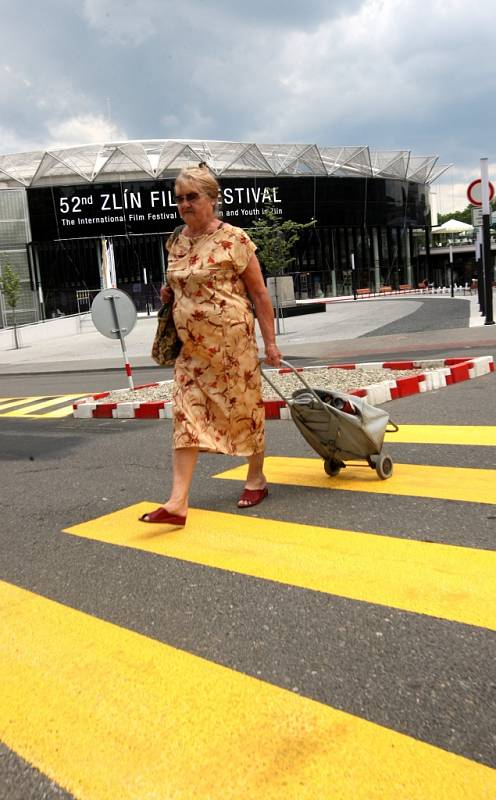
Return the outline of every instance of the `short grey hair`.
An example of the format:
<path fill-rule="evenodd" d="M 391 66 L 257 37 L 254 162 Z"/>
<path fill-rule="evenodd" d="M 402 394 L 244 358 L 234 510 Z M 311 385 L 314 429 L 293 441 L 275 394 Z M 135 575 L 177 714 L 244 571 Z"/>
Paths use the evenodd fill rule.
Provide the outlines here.
<path fill-rule="evenodd" d="M 215 176 L 210 170 L 204 161 L 200 165 L 183 168 L 179 173 L 175 181 L 175 186 L 181 183 L 190 182 L 194 182 L 204 194 L 217 204 L 220 192 L 220 186 Z"/>

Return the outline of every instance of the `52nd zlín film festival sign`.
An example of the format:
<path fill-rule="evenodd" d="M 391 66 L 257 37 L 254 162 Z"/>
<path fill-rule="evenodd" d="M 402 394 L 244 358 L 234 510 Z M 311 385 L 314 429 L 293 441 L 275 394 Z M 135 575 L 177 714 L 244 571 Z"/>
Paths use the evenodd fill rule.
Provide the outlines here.
<path fill-rule="evenodd" d="M 86 237 L 168 232 L 181 222 L 174 196 L 174 180 L 121 182 L 86 185 L 48 187 L 27 189 L 33 242 Z M 292 198 L 299 197 L 301 202 L 301 192 L 305 179 L 278 180 L 273 178 L 266 179 L 221 179 L 220 203 L 223 219 L 233 224 L 248 228 L 268 205 L 278 214 L 288 216 Z M 296 182 L 298 187 L 289 186 Z"/>

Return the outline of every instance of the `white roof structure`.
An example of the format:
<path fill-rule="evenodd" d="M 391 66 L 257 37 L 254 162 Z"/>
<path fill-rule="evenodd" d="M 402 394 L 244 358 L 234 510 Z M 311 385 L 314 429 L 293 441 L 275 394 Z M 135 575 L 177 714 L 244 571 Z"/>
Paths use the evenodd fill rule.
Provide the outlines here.
<path fill-rule="evenodd" d="M 218 177 L 320 176 L 384 178 L 412 181 L 423 184 L 431 184 L 451 165 L 439 166 L 437 156 L 413 156 L 409 150 L 373 151 L 367 146 L 345 146 L 321 147 L 314 144 L 261 144 L 241 142 L 154 139 L 98 143 L 0 156 L 0 188 L 33 187 L 126 180 L 130 181 L 174 177 L 182 167 L 205 161 Z"/>

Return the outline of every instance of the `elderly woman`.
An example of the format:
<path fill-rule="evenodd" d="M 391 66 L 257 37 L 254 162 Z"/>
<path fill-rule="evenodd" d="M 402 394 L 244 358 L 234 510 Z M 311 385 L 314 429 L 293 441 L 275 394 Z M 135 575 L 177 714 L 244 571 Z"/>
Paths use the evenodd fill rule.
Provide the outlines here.
<path fill-rule="evenodd" d="M 264 455 L 264 407 L 261 394 L 261 378 L 252 304 L 253 304 L 264 342 L 266 364 L 276 367 L 280 365 L 281 355 L 275 341 L 273 307 L 263 279 L 254 244 L 243 230 L 221 221 L 216 215 L 219 185 L 206 165 L 182 170 L 175 183 L 176 203 L 185 225 L 178 235 L 167 241 L 168 256 L 167 287 L 162 287 L 161 298 L 166 303 L 174 293 L 173 315 L 183 347 L 175 365 L 174 383 L 173 478 L 171 496 L 162 506 L 140 517 L 140 521 L 183 526 L 186 522 L 190 487 L 199 451 L 214 452 L 247 457 L 248 469 L 244 490 L 238 502 L 240 508 L 251 507 L 262 501 L 268 494 L 267 482 L 263 471 Z"/>

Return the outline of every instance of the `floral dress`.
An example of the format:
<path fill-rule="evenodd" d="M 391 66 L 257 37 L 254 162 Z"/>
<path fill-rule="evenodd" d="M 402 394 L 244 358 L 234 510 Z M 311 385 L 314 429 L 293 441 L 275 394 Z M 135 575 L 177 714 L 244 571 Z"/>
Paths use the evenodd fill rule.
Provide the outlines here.
<path fill-rule="evenodd" d="M 261 393 L 261 378 L 252 307 L 241 276 L 256 249 L 255 245 L 242 229 L 224 223 L 215 231 L 192 240 L 181 233 L 168 247 L 167 281 L 174 293 L 173 316 L 183 347 L 175 365 L 173 443 L 175 448 L 197 447 L 201 450 L 243 456 L 248 456 L 264 450 L 264 408 Z"/>

